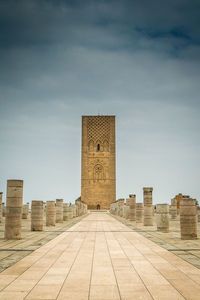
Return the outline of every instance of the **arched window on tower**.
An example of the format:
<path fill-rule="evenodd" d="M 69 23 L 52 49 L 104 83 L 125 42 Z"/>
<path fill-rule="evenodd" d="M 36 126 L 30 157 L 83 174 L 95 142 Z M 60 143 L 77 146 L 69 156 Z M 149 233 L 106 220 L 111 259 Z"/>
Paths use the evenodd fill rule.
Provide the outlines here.
<path fill-rule="evenodd" d="M 98 142 L 97 147 L 97 152 L 101 151 L 100 150 L 100 144 Z"/>
<path fill-rule="evenodd" d="M 93 152 L 94 150 L 94 144 L 93 140 L 90 140 L 88 144 L 88 148 L 90 152 Z"/>

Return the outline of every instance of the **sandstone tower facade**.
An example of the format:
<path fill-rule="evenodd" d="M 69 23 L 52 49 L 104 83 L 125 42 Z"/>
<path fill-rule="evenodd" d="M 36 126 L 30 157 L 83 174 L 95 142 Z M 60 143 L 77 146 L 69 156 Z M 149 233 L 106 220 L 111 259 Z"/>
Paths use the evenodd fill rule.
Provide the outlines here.
<path fill-rule="evenodd" d="M 81 170 L 82 168 L 81 177 L 81 200 L 85 202 L 88 206 L 88 209 L 110 209 L 110 204 L 116 200 L 116 183 L 115 150 L 115 116 L 82 116 L 82 163 Z"/>

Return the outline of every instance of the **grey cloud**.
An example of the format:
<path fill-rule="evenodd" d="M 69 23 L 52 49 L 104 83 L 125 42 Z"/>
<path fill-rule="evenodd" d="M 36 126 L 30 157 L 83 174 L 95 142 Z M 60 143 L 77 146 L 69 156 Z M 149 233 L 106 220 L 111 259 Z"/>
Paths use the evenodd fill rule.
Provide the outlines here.
<path fill-rule="evenodd" d="M 117 160 L 118 196 L 124 196 L 135 190 L 141 199 L 142 185 L 153 185 L 155 189 L 155 198 L 157 202 L 168 201 L 175 192 L 191 193 L 195 198 L 200 196 L 197 184 L 199 160 L 199 81 L 200 77 L 199 66 L 199 1 L 193 1 L 61 1 L 37 1 L 7 1 L 1 1 L 0 20 L 1 27 L 0 44 L 1 69 L 0 80 L 1 95 L 0 100 L 0 137 L 1 141 L 0 178 L 1 185 L 5 192 L 5 182 L 8 177 L 25 178 L 25 199 L 51 199 L 63 195 L 66 200 L 72 200 L 80 195 L 80 168 L 81 114 L 117 114 Z"/>

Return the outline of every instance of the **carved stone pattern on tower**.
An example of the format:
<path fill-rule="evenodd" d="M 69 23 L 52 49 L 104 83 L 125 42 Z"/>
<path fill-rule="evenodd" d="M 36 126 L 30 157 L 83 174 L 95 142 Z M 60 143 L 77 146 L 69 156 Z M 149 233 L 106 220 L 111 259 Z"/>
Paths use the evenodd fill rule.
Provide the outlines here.
<path fill-rule="evenodd" d="M 110 133 L 110 123 L 108 118 L 104 117 L 100 116 L 102 117 L 94 116 L 96 117 L 88 117 L 88 141 L 92 140 L 95 144 L 99 139 L 100 142 L 105 143 L 108 148 L 107 143 L 109 143 Z"/>

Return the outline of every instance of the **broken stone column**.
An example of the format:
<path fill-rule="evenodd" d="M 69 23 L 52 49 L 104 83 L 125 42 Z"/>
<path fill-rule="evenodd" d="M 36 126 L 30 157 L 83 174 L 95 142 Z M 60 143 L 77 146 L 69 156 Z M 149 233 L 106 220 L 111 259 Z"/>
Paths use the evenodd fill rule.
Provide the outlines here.
<path fill-rule="evenodd" d="M 111 203 L 110 206 L 110 214 L 115 214 L 113 213 L 114 211 L 114 203 Z"/>
<path fill-rule="evenodd" d="M 125 213 L 124 214 L 125 219 L 129 219 L 130 209 L 130 198 L 127 198 L 126 201 Z"/>
<path fill-rule="evenodd" d="M 21 239 L 21 221 L 22 213 L 23 193 L 23 180 L 7 180 L 7 194 L 6 207 L 5 228 L 5 239 Z"/>
<path fill-rule="evenodd" d="M 144 209 L 143 207 L 143 203 L 136 203 L 136 223 L 142 223 L 143 221 L 143 213 Z"/>
<path fill-rule="evenodd" d="M 68 203 L 64 203 L 63 206 L 63 220 L 66 221 L 69 219 L 69 204 Z"/>
<path fill-rule="evenodd" d="M 180 223 L 181 235 L 181 239 L 185 240 L 188 239 L 188 240 L 197 239 L 197 223 L 196 204 L 196 200 L 194 199 L 189 198 L 189 196 L 183 196 L 181 200 L 180 201 Z"/>
<path fill-rule="evenodd" d="M 136 221 L 136 195 L 130 194 L 129 197 L 129 215 L 128 219 L 131 221 Z"/>
<path fill-rule="evenodd" d="M 87 214 L 87 205 L 88 204 L 84 203 L 84 214 Z"/>
<path fill-rule="evenodd" d="M 38 201 L 34 200 L 32 201 L 31 210 L 31 230 L 34 231 L 43 231 L 43 201 Z"/>
<path fill-rule="evenodd" d="M 5 217 L 6 213 L 6 209 L 4 201 L 2 204 L 2 216 Z"/>
<path fill-rule="evenodd" d="M 73 208 L 71 204 L 68 208 L 68 219 L 72 219 L 73 217 Z"/>
<path fill-rule="evenodd" d="M 171 200 L 171 208 L 170 209 L 171 219 L 173 219 L 173 220 L 177 218 L 177 208 L 176 199 L 174 198 L 172 199 Z"/>
<path fill-rule="evenodd" d="M 200 222 L 200 206 L 198 206 L 197 209 L 197 214 L 198 222 Z"/>
<path fill-rule="evenodd" d="M 2 213 L 3 215 L 2 210 L 2 204 L 3 196 L 3 192 L 0 192 L 0 223 L 2 223 Z"/>
<path fill-rule="evenodd" d="M 73 214 L 73 218 L 77 217 L 76 216 L 76 206 L 74 203 L 72 206 Z M 81 205 L 81 216 L 83 214 L 82 207 Z"/>
<path fill-rule="evenodd" d="M 121 217 L 122 217 L 123 213 L 123 211 L 124 199 L 120 198 L 122 199 L 118 199 L 117 202 L 117 215 Z"/>
<path fill-rule="evenodd" d="M 29 202 L 26 203 L 26 207 L 27 219 L 29 215 Z"/>
<path fill-rule="evenodd" d="M 152 205 L 152 194 L 153 188 L 149 187 L 144 187 L 143 189 L 143 193 L 144 209 L 144 226 L 153 226 L 153 222 Z"/>
<path fill-rule="evenodd" d="M 56 216 L 56 212 L 55 201 L 51 200 L 53 201 L 47 201 L 46 204 L 46 226 L 55 226 Z"/>
<path fill-rule="evenodd" d="M 63 221 L 63 199 L 56 199 L 56 223 L 62 223 Z"/>
<path fill-rule="evenodd" d="M 169 232 L 169 205 L 167 204 L 157 204 L 156 207 L 156 212 L 157 212 L 156 216 L 157 226 L 157 230 L 163 232 Z"/>
<path fill-rule="evenodd" d="M 25 204 L 24 204 L 22 208 L 22 219 L 27 219 L 28 218 L 29 210 L 29 203 Z"/>

